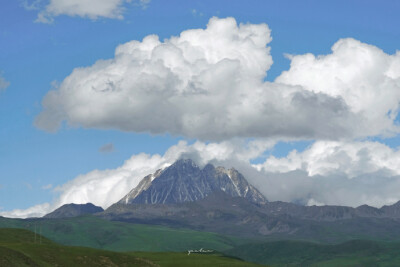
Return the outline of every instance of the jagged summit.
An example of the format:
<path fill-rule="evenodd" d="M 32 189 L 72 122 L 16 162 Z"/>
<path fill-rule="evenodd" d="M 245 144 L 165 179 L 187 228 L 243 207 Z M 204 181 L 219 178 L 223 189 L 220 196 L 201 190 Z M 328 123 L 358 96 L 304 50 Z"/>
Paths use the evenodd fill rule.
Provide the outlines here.
<path fill-rule="evenodd" d="M 159 203 L 164 204 L 188 202 L 196 201 L 204 198 L 212 193 L 221 191 L 233 197 L 242 197 L 254 203 L 263 203 L 267 202 L 264 196 L 255 188 L 247 182 L 243 175 L 233 168 L 227 170 L 222 167 L 216 167 L 211 164 L 207 164 L 202 170 L 192 159 L 181 159 L 163 170 L 159 170 L 143 178 L 141 182 L 118 203 L 125 204 L 130 204 L 134 203 L 141 204 L 154 204 Z"/>

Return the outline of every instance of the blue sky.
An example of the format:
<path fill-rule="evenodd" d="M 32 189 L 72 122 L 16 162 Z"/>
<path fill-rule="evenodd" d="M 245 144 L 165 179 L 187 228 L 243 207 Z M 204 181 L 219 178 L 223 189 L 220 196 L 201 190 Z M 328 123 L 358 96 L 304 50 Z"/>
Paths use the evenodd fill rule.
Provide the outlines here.
<path fill-rule="evenodd" d="M 284 71 L 289 69 L 290 61 L 284 54 L 300 55 L 307 53 L 318 55 L 331 53 L 331 46 L 342 38 L 350 37 L 383 50 L 387 55 L 393 55 L 400 47 L 400 19 L 398 15 L 400 5 L 398 1 L 186 1 L 168 1 L 152 0 L 144 6 L 139 2 L 121 3 L 123 18 L 110 18 L 99 16 L 95 19 L 84 16 L 49 13 L 52 23 L 35 22 L 38 16 L 49 4 L 47 0 L 37 1 L 36 9 L 27 9 L 25 3 L 32 4 L 36 1 L 16 1 L 3 1 L 0 5 L 0 76 L 10 85 L 0 91 L 0 211 L 29 208 L 34 205 L 53 201 L 58 198 L 59 192 L 52 189 L 93 170 L 115 169 L 132 156 L 139 153 L 162 154 L 181 140 L 185 140 L 192 144 L 198 140 L 202 142 L 221 142 L 230 139 L 201 137 L 184 132 L 163 130 L 159 135 L 146 129 L 142 131 L 122 131 L 117 126 L 113 129 L 100 129 L 96 127 L 69 126 L 65 123 L 57 132 L 48 132 L 34 125 L 35 118 L 43 111 L 42 102 L 47 93 L 71 74 L 75 68 L 92 66 L 97 60 L 113 58 L 116 46 L 134 40 L 141 41 L 146 35 L 157 34 L 161 40 L 179 35 L 182 31 L 206 27 L 211 17 L 215 16 L 219 18 L 234 17 L 237 23 L 266 24 L 271 30 L 272 40 L 269 44 L 273 63 L 263 80 L 272 82 Z M 293 148 L 301 152 L 311 146 L 318 137 L 296 138 L 289 142 L 278 134 L 272 138 L 276 144 L 249 160 L 252 164 L 261 164 L 271 155 L 278 158 L 285 157 Z M 386 145 L 396 153 L 400 139 L 396 133 L 384 138 L 380 133 L 372 133 L 365 136 L 356 135 L 349 139 L 353 141 L 376 141 Z M 101 147 L 110 144 L 108 153 L 101 152 Z M 250 132 L 245 138 L 254 138 Z M 267 135 L 262 140 L 269 140 Z"/>

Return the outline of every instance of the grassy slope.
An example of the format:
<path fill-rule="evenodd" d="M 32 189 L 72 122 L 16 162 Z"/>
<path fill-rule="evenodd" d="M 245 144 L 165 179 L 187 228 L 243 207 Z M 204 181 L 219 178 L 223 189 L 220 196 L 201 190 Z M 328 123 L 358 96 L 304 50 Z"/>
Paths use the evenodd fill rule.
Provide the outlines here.
<path fill-rule="evenodd" d="M 249 241 L 245 240 L 221 235 L 213 233 L 194 231 L 185 229 L 174 229 L 158 226 L 132 224 L 128 223 L 107 221 L 91 216 L 66 219 L 46 219 L 24 220 L 0 218 L 0 227 L 19 228 L 27 229 L 34 231 L 36 225 L 37 232 L 41 227 L 41 234 L 58 243 L 65 245 L 83 246 L 118 251 L 184 251 L 192 249 L 206 248 L 221 251 L 229 249 Z"/>
<path fill-rule="evenodd" d="M 186 266 L 195 267 L 202 267 L 207 266 L 212 267 L 216 266 L 221 267 L 251 267 L 262 266 L 254 263 L 246 262 L 233 258 L 227 257 L 220 254 L 212 254 L 208 255 L 192 254 L 188 255 L 187 253 L 171 252 L 135 252 L 130 254 L 138 257 L 150 259 L 151 261 L 164 267 L 188 267 Z"/>
<path fill-rule="evenodd" d="M 352 241 L 337 245 L 323 245 L 315 243 L 298 241 L 283 241 L 255 243 L 256 241 L 242 239 L 211 233 L 182 229 L 173 229 L 159 226 L 143 225 L 103 220 L 92 216 L 67 219 L 37 219 L 23 220 L 0 218 L 0 227 L 24 228 L 34 230 L 36 224 L 37 230 L 42 229 L 42 234 L 52 240 L 65 245 L 83 246 L 118 251 L 146 251 L 150 252 L 159 251 L 179 252 L 202 248 L 226 252 L 231 255 L 250 261 L 279 266 L 291 265 L 296 266 L 302 265 L 331 266 L 400 266 L 400 243 L 392 243 L 376 241 Z M 140 254 L 136 252 L 130 255 L 145 255 L 156 262 L 161 258 L 167 266 L 173 266 L 179 257 L 179 262 L 184 263 L 189 260 L 191 265 L 196 263 L 191 260 L 204 255 L 195 255 L 188 257 L 183 253 L 172 254 L 148 253 Z M 18 254 L 18 250 L 8 253 L 6 247 L 0 247 L 0 254 L 9 255 Z M 213 260 L 223 261 L 225 258 L 212 255 Z M 21 255 L 17 257 L 21 260 L 20 266 L 24 266 L 24 259 Z M 34 239 L 34 235 L 32 232 L 30 238 L 31 243 Z"/>
<path fill-rule="evenodd" d="M 32 241 L 33 232 L 21 229 L 12 229 L 2 228 L 0 231 L 0 266 L 89 266 L 154 266 L 156 265 L 148 260 L 140 259 L 132 255 L 127 254 L 80 247 L 70 247 L 59 245 L 43 237 L 37 236 L 37 242 Z"/>
<path fill-rule="evenodd" d="M 335 245 L 323 245 L 309 242 L 293 241 L 281 241 L 260 243 L 256 243 L 239 246 L 233 249 L 226 251 L 226 253 L 239 257 L 243 259 L 264 264 L 268 264 L 272 266 L 400 266 L 400 243 L 392 242 L 385 242 L 361 240 L 355 240 Z"/>
<path fill-rule="evenodd" d="M 20 267 L 29 266 L 163 266 L 220 266 L 244 267 L 247 266 L 258 266 L 260 265 L 248 263 L 216 254 L 212 255 L 188 255 L 184 253 L 165 252 L 161 253 L 149 252 L 121 253 L 95 249 L 82 247 L 72 247 L 59 245 L 43 237 L 37 236 L 36 244 L 32 238 L 33 232 L 21 229 L 12 229 L 2 228 L 0 231 L 0 266 L 16 266 Z M 38 243 L 40 239 L 42 243 Z"/>

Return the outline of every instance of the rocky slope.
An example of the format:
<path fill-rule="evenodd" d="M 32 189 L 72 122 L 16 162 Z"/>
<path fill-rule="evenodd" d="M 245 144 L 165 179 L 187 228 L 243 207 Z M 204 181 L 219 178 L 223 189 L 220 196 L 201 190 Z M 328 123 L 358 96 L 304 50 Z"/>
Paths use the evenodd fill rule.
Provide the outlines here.
<path fill-rule="evenodd" d="M 243 175 L 233 168 L 228 170 L 222 167 L 215 167 L 209 163 L 202 169 L 189 159 L 179 160 L 169 167 L 163 170 L 159 170 L 155 173 L 147 176 L 130 192 L 120 200 L 119 204 L 168 204 L 197 201 L 203 199 L 213 193 L 221 191 L 232 197 L 242 197 L 253 203 L 263 204 L 267 202 L 266 198 L 254 187 L 247 182 Z"/>

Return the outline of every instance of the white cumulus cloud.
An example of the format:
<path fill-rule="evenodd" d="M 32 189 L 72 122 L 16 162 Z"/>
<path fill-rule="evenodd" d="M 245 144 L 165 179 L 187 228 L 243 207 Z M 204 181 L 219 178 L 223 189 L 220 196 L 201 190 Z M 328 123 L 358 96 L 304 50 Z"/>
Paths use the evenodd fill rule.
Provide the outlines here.
<path fill-rule="evenodd" d="M 344 142 L 322 141 L 317 141 L 308 149 L 300 153 L 295 150 L 291 151 L 286 158 L 277 158 L 272 156 L 267 159 L 265 163 L 256 166 L 270 172 L 277 172 L 281 173 L 296 170 L 301 170 L 307 172 L 310 176 L 317 175 L 326 175 L 338 173 L 342 173 L 351 178 L 364 174 L 373 173 L 379 171 L 384 171 L 389 175 L 400 175 L 400 151 L 389 147 L 379 142 Z"/>
<path fill-rule="evenodd" d="M 387 132 L 396 131 L 399 129 L 392 124 L 398 113 L 400 98 L 400 51 L 393 55 L 388 55 L 380 49 L 374 46 L 363 43 L 362 42 L 349 38 L 347 39 L 341 39 L 332 46 L 332 53 L 327 55 L 317 56 L 310 54 L 293 56 L 289 56 L 291 63 L 290 69 L 282 73 L 276 80 L 277 82 L 299 86 L 314 93 L 321 93 L 326 94 L 332 97 L 341 97 L 353 113 L 364 119 L 364 126 L 358 130 L 363 131 L 367 130 L 367 135 L 378 135 Z M 363 135 L 359 131 L 356 135 Z"/>
<path fill-rule="evenodd" d="M 318 141 L 302 152 L 292 151 L 285 157 L 279 158 L 271 156 L 262 164 L 252 165 L 264 175 L 266 183 L 262 184 L 262 190 L 272 200 L 294 201 L 304 204 L 322 204 L 355 206 L 366 204 L 378 207 L 387 204 L 392 204 L 400 199 L 400 151 L 389 147 L 379 142 L 336 142 Z"/>
<path fill-rule="evenodd" d="M 323 56 L 305 55 L 291 56 L 291 68 L 273 82 L 264 82 L 266 75 L 273 62 L 268 45 L 271 41 L 270 30 L 266 24 L 237 24 L 234 18 L 212 18 L 205 29 L 185 30 L 180 35 L 162 41 L 155 35 L 146 36 L 142 41 L 132 41 L 118 46 L 112 59 L 97 61 L 93 66 L 77 68 L 56 88 L 48 93 L 42 101 L 43 110 L 37 117 L 35 123 L 39 128 L 51 131 L 57 130 L 63 121 L 73 126 L 159 134 L 166 133 L 185 137 L 219 141 L 237 137 L 321 139 L 341 139 L 398 133 L 398 127 L 394 124 L 400 98 L 400 79 L 398 70 L 400 63 L 400 54 L 388 55 L 378 48 L 352 39 L 343 39 L 334 44 L 331 54 Z"/>
<path fill-rule="evenodd" d="M 38 16 L 36 22 L 49 23 L 53 22 L 54 18 L 61 15 L 76 16 L 87 18 L 94 20 L 100 18 L 123 19 L 124 4 L 133 2 L 140 6 L 145 7 L 149 4 L 150 0 L 74 0 L 39 0 L 29 1 L 27 0 L 23 2 L 23 7 L 28 10 L 39 10 Z"/>

